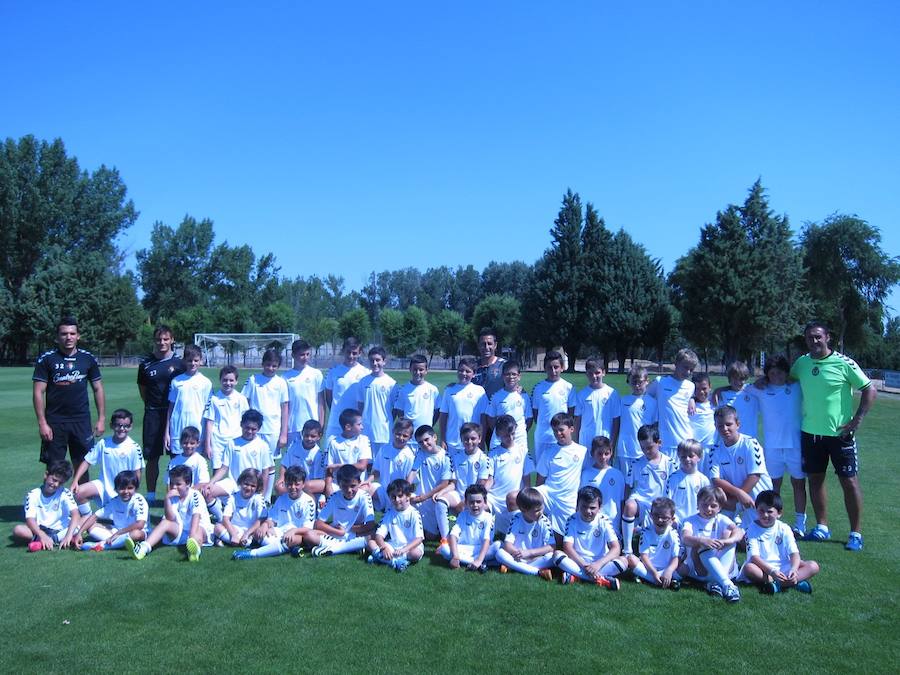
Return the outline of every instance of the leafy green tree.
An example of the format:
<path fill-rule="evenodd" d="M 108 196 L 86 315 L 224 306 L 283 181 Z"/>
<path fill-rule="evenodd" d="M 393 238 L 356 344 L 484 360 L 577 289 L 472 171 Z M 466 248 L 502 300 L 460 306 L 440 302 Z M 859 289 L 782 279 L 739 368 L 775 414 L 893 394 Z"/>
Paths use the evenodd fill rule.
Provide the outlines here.
<path fill-rule="evenodd" d="M 315 353 L 317 354 L 322 344 L 330 344 L 334 345 L 337 341 L 337 337 L 339 330 L 339 324 L 336 318 L 329 317 L 322 317 L 308 324 L 301 334 L 314 348 Z"/>
<path fill-rule="evenodd" d="M 821 224 L 809 223 L 800 236 L 806 270 L 807 287 L 811 296 L 814 316 L 826 322 L 835 331 L 837 348 L 841 351 L 847 348 L 854 352 L 858 351 L 872 335 L 880 336 L 886 300 L 892 287 L 900 280 L 900 258 L 888 256 L 880 246 L 881 237 L 879 229 L 855 216 L 833 214 Z"/>
<path fill-rule="evenodd" d="M 277 276 L 279 271 L 273 254 L 267 254 L 257 259 L 251 247 L 247 245 L 232 247 L 225 242 L 216 246 L 211 253 L 205 276 L 205 283 L 208 287 L 212 302 L 220 306 L 237 306 L 244 303 L 260 307 L 275 301 L 278 282 Z"/>
<path fill-rule="evenodd" d="M 382 345 L 391 353 L 401 356 L 405 355 L 404 351 L 405 347 L 404 324 L 403 311 L 388 307 L 381 310 L 378 320 L 378 324 L 382 337 Z"/>
<path fill-rule="evenodd" d="M 443 310 L 448 309 L 451 305 L 455 287 L 455 276 L 452 270 L 446 266 L 427 269 L 421 279 L 421 289 L 417 297 L 417 305 L 430 315 L 435 316 Z"/>
<path fill-rule="evenodd" d="M 190 307 L 183 308 L 175 311 L 169 323 L 178 338 L 186 344 L 194 343 L 194 334 L 208 332 L 231 332 L 226 329 L 219 331 L 219 325 L 211 310 L 203 305 L 195 305 Z"/>
<path fill-rule="evenodd" d="M 94 316 L 98 324 L 97 330 L 102 343 L 115 349 L 118 365 L 126 351 L 126 345 L 136 337 L 141 326 L 146 323 L 147 314 L 138 299 L 136 291 L 137 281 L 131 271 L 121 276 L 108 273 L 99 279 L 94 291 L 94 296 L 97 302 L 97 312 Z"/>
<path fill-rule="evenodd" d="M 293 332 L 296 322 L 296 317 L 291 306 L 284 302 L 277 301 L 269 304 L 264 307 L 260 318 L 260 328 L 263 332 L 284 333 Z"/>
<path fill-rule="evenodd" d="M 439 353 L 452 359 L 452 367 L 456 368 L 456 358 L 459 354 L 463 344 L 471 339 L 471 332 L 468 325 L 461 314 L 452 310 L 445 309 L 431 316 L 429 324 L 428 348 L 430 353 Z"/>
<path fill-rule="evenodd" d="M 362 344 L 366 344 L 370 339 L 372 331 L 371 323 L 365 310 L 361 308 L 357 308 L 344 313 L 340 318 L 338 322 L 338 335 L 342 340 L 352 336 L 357 338 Z"/>
<path fill-rule="evenodd" d="M 471 334 L 476 337 L 484 327 L 492 327 L 497 333 L 497 339 L 500 347 L 518 347 L 521 343 L 521 328 L 522 312 L 521 303 L 515 298 L 509 295 L 490 294 L 479 302 L 473 313 L 471 325 Z"/>
<path fill-rule="evenodd" d="M 29 343 L 43 340 L 58 318 L 54 310 L 67 302 L 57 297 L 55 308 L 37 305 L 42 297 L 33 279 L 36 274 L 48 274 L 48 258 L 54 249 L 78 264 L 88 253 L 103 262 L 104 269 L 118 271 L 122 256 L 116 245 L 117 237 L 135 222 L 138 215 L 132 202 L 126 199 L 126 188 L 117 171 L 103 166 L 89 174 L 80 168 L 76 158 L 68 157 L 63 143 L 59 138 L 51 143 L 40 141 L 29 135 L 17 140 L 7 138 L 0 150 L 0 251 L 0 280 L 13 307 L 19 309 L 13 315 L 7 332 L 0 334 L 0 356 L 21 362 L 26 360 Z M 39 326 L 21 311 L 27 287 L 30 311 L 50 319 L 50 328 L 46 325 Z M 46 291 L 53 284 L 46 277 L 43 282 Z M 71 272 L 75 267 L 66 265 L 66 271 Z"/>
<path fill-rule="evenodd" d="M 533 277 L 533 266 L 521 261 L 505 262 L 492 262 L 482 271 L 482 295 L 485 297 L 489 295 L 507 295 L 513 297 L 521 302 L 524 300 Z"/>
<path fill-rule="evenodd" d="M 407 354 L 423 348 L 427 345 L 429 334 L 429 327 L 428 316 L 421 308 L 414 306 L 410 306 L 404 311 L 403 322 L 404 329 L 407 339 L 408 349 Z"/>
<path fill-rule="evenodd" d="M 475 307 L 482 297 L 480 273 L 471 265 L 464 267 L 458 266 L 455 272 L 455 282 L 451 294 L 449 308 L 463 315 L 466 320 L 470 320 Z"/>
<path fill-rule="evenodd" d="M 392 353 L 401 357 L 405 357 L 417 349 L 426 345 L 429 333 L 428 318 L 425 312 L 417 307 L 408 307 L 405 311 L 389 308 L 382 310 L 379 317 L 379 325 L 381 330 L 384 346 Z"/>
<path fill-rule="evenodd" d="M 762 185 L 758 180 L 750 189 L 748 197 L 742 206 L 731 205 L 717 214 L 716 222 L 702 227 L 700 243 L 677 261 L 670 280 L 682 318 L 682 332 L 695 345 L 707 344 L 713 336 L 728 363 L 740 358 L 749 361 L 753 352 L 773 344 L 782 344 L 799 331 L 801 318 L 806 314 L 806 296 L 803 289 L 802 258 L 792 242 L 792 234 L 786 216 L 775 216 L 769 207 Z"/>

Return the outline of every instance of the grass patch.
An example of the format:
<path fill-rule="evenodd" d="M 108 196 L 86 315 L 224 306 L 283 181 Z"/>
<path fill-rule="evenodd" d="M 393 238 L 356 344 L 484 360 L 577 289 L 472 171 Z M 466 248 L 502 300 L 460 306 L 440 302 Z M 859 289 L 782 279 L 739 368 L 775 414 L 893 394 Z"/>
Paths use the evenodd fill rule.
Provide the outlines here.
<path fill-rule="evenodd" d="M 37 430 L 31 406 L 30 368 L 0 369 L 0 428 L 4 429 L 0 463 L 0 516 L 5 545 L 0 548 L 0 577 L 9 597 L 0 611 L 0 640 L 7 672 L 274 670 L 358 671 L 491 672 L 604 669 L 613 671 L 704 670 L 836 672 L 854 670 L 894 672 L 900 656 L 897 639 L 898 481 L 900 458 L 893 449 L 900 412 L 900 400 L 879 399 L 860 432 L 866 551 L 855 555 L 842 550 L 848 527 L 836 479 L 829 478 L 834 543 L 801 545 L 802 555 L 818 560 L 822 567 L 811 597 L 794 592 L 770 598 L 746 588 L 742 602 L 732 607 L 689 588 L 673 594 L 626 582 L 618 594 L 585 586 L 565 587 L 511 574 L 452 572 L 430 557 L 401 576 L 384 567 L 372 568 L 355 557 L 297 560 L 287 557 L 240 563 L 229 561 L 230 550 L 205 549 L 200 564 L 188 565 L 181 551 L 163 546 L 139 563 L 122 552 L 30 554 L 9 539 L 13 523 L 21 521 L 24 492 L 41 482 Z M 141 409 L 132 368 L 103 370 L 109 410 L 123 406 L 138 413 L 133 436 L 140 440 Z M 456 378 L 454 373 L 432 373 L 428 378 L 440 387 Z M 523 386 L 530 390 L 541 375 L 523 374 Z M 625 392 L 624 377 L 613 375 L 607 381 Z M 571 379 L 580 387 L 585 379 L 580 373 Z M 391 374 L 404 382 L 403 372 Z"/>

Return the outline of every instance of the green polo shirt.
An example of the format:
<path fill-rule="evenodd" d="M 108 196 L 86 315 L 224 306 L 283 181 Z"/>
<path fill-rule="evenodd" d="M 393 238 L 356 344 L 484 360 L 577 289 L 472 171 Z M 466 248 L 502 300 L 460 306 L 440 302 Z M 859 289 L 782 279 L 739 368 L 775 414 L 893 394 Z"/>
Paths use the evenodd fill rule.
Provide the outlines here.
<path fill-rule="evenodd" d="M 800 382 L 803 397 L 801 430 L 810 434 L 829 436 L 840 435 L 839 428 L 849 422 L 853 414 L 853 391 L 871 386 L 870 380 L 862 371 L 854 360 L 833 350 L 828 356 L 822 359 L 813 359 L 809 354 L 799 357 L 791 367 L 790 377 Z"/>

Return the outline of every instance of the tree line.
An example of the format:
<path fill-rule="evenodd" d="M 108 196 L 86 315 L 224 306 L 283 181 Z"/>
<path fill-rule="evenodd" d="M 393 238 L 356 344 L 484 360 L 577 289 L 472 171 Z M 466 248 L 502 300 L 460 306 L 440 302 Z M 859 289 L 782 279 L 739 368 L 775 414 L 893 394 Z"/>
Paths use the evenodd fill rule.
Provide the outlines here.
<path fill-rule="evenodd" d="M 4 141 L 0 162 L 0 360 L 21 364 L 52 343 L 52 326 L 64 312 L 80 317 L 83 343 L 95 351 L 122 354 L 145 350 L 156 322 L 171 324 L 179 338 L 189 340 L 195 332 L 296 332 L 315 345 L 334 344 L 349 335 L 382 344 L 399 357 L 419 351 L 450 357 L 474 350 L 474 337 L 484 325 L 496 328 L 501 344 L 522 354 L 531 347 L 563 347 L 570 357 L 595 353 L 624 367 L 628 358 L 662 359 L 685 343 L 693 346 L 708 364 L 753 359 L 759 352 L 784 351 L 796 343 L 804 322 L 815 315 L 835 328 L 836 346 L 867 366 L 900 368 L 900 318 L 888 316 L 884 301 L 900 277 L 900 260 L 882 251 L 879 229 L 854 215 L 833 214 L 794 233 L 786 216 L 774 213 L 759 179 L 751 186 L 743 203 L 728 205 L 700 228 L 699 241 L 677 260 L 669 273 L 625 229 L 610 230 L 594 206 L 569 189 L 563 197 L 545 252 L 536 262 L 492 262 L 483 269 L 441 266 L 422 270 L 410 267 L 372 273 L 360 291 L 347 291 L 341 275 L 284 277 L 273 254 L 216 241 L 213 221 L 186 216 L 177 226 L 155 222 L 148 247 L 136 251 L 136 272 L 124 270 L 125 253 L 115 242 L 139 217 L 118 171 L 102 166 L 90 173 L 80 168 L 59 139 L 47 143 L 29 136 Z"/>

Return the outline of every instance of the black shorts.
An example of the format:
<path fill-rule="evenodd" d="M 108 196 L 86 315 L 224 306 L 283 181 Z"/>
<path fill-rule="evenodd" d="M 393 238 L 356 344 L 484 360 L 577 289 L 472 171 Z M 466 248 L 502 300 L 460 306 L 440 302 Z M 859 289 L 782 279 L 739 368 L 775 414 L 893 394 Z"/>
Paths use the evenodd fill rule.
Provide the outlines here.
<path fill-rule="evenodd" d="M 825 474 L 830 459 L 838 476 L 847 477 L 857 476 L 858 470 L 858 453 L 854 434 L 839 436 L 825 436 L 809 434 L 801 431 L 801 446 L 802 468 L 806 474 Z"/>
<path fill-rule="evenodd" d="M 166 427 L 167 417 L 167 409 L 145 409 L 143 421 L 142 442 L 142 448 L 145 458 L 153 459 L 157 459 L 163 455 L 164 449 L 164 435 Z"/>
<path fill-rule="evenodd" d="M 90 419 L 80 421 L 48 423 L 53 433 L 53 440 L 41 442 L 40 461 L 48 466 L 57 461 L 66 460 L 67 450 L 75 471 L 77 469 L 94 443 L 93 430 Z"/>

